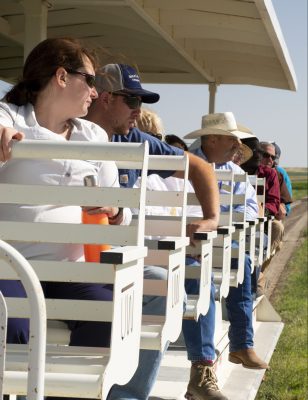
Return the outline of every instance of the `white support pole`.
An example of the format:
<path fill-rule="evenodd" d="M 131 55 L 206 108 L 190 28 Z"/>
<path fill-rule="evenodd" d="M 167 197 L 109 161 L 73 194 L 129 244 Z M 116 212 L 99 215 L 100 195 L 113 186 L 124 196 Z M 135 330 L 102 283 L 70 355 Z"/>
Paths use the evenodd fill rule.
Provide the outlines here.
<path fill-rule="evenodd" d="M 13 247 L 0 239 L 0 258 L 7 262 L 17 274 L 26 292 L 27 297 L 30 304 L 30 326 L 28 379 L 27 392 L 27 400 L 44 400 L 44 383 L 45 369 L 46 347 L 46 310 L 44 294 L 39 280 L 31 266 L 25 258 Z"/>
<path fill-rule="evenodd" d="M 24 51 L 24 61 L 30 52 L 36 45 L 47 37 L 47 26 L 48 6 L 48 2 L 44 0 L 23 0 L 22 4 L 25 12 L 25 28 Z"/>
<path fill-rule="evenodd" d="M 214 113 L 215 111 L 215 100 L 217 89 L 217 84 L 214 82 L 210 83 L 209 84 L 209 90 L 210 94 L 209 101 L 209 114 Z"/>
<path fill-rule="evenodd" d="M 3 398 L 3 390 L 4 372 L 5 367 L 6 345 L 7 323 L 7 309 L 4 297 L 0 290 L 0 400 L 4 399 Z"/>

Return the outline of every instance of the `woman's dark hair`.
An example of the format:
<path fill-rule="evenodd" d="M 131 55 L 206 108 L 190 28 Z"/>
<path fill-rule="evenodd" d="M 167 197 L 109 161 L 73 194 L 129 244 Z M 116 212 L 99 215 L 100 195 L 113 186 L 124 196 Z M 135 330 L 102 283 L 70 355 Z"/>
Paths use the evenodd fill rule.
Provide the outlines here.
<path fill-rule="evenodd" d="M 178 147 L 180 146 L 176 146 L 176 144 L 180 145 L 183 150 L 188 151 L 188 147 L 184 141 L 176 135 L 171 134 L 169 135 L 165 135 L 165 137 L 164 139 L 167 144 Z"/>
<path fill-rule="evenodd" d="M 84 66 L 84 56 L 88 57 L 96 70 L 97 66 L 97 59 L 94 52 L 84 47 L 77 39 L 69 38 L 49 38 L 39 43 L 29 54 L 24 64 L 22 77 L 16 85 L 6 94 L 5 99 L 10 103 L 20 106 L 29 103 L 35 104 L 39 92 L 44 89 L 59 67 L 75 70 Z"/>

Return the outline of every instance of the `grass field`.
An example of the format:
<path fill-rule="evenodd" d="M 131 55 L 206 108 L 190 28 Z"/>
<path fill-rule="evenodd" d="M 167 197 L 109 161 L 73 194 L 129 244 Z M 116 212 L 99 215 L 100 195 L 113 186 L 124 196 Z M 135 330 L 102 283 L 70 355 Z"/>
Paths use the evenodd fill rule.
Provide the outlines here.
<path fill-rule="evenodd" d="M 293 195 L 293 201 L 298 200 L 304 197 L 307 197 L 308 193 L 308 169 L 306 168 L 285 168 L 288 173 L 292 183 Z"/>
<path fill-rule="evenodd" d="M 272 301 L 275 308 L 281 316 L 285 324 L 284 329 L 280 338 L 275 352 L 270 362 L 271 370 L 266 373 L 265 380 L 261 385 L 256 400 L 304 400 L 308 398 L 307 369 L 307 307 L 308 285 L 307 263 L 308 253 L 308 240 L 306 231 L 305 235 L 306 239 L 287 266 L 284 274 L 281 279 L 282 283 L 280 287 L 276 290 L 274 299 Z"/>

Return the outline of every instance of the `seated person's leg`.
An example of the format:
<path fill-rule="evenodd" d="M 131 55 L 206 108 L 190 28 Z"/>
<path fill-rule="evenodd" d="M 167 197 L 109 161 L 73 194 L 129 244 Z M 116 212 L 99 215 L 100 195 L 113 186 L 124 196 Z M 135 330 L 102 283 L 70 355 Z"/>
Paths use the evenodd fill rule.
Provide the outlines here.
<path fill-rule="evenodd" d="M 215 358 L 214 334 L 215 328 L 215 286 L 212 279 L 211 289 L 211 293 L 209 310 L 205 316 L 200 315 L 198 321 L 192 320 L 183 320 L 182 328 L 186 346 L 188 358 L 192 363 L 190 374 L 190 379 L 185 397 L 190 400 L 199 399 L 203 399 L 228 400 L 219 390 L 217 383 L 217 379 L 215 375 L 213 365 Z M 185 289 L 188 294 L 199 294 L 199 280 L 187 279 L 185 282 Z M 190 257 L 186 257 L 186 265 L 194 265 L 198 266 L 199 262 Z"/>
<path fill-rule="evenodd" d="M 274 255 L 276 251 L 278 251 L 280 248 L 284 233 L 284 227 L 283 223 L 279 220 L 276 220 L 276 219 L 272 221 L 271 241 L 271 254 Z"/>
<path fill-rule="evenodd" d="M 24 344 L 28 343 L 29 337 L 29 319 L 13 318 L 8 318 L 7 337 L 7 343 L 14 344 Z M 26 293 L 20 281 L 4 280 L 0 280 L 0 290 L 4 297 L 11 297 L 24 298 L 26 297 Z"/>
<path fill-rule="evenodd" d="M 165 315 L 166 299 L 165 297 L 161 296 L 143 295 L 143 314 L 148 315 Z M 144 279 L 163 280 L 167 280 L 168 276 L 167 269 L 162 267 L 154 266 L 144 266 Z"/>
<path fill-rule="evenodd" d="M 44 284 L 44 290 L 46 298 L 72 299 L 83 300 L 91 300 L 112 301 L 112 285 L 110 285 L 75 283 L 49 283 Z M 111 323 L 109 322 L 83 321 L 65 321 L 71 331 L 70 344 L 72 346 L 110 347 Z"/>
<path fill-rule="evenodd" d="M 261 369 L 268 367 L 267 364 L 258 357 L 253 349 L 254 342 L 253 341 L 254 332 L 253 331 L 252 320 L 253 302 L 251 290 L 251 261 L 249 256 L 245 254 L 245 267 L 243 283 L 238 285 L 238 288 L 230 287 L 228 296 L 226 299 L 226 306 L 230 323 L 229 331 L 230 347 L 229 361 L 240 364 L 241 363 L 244 367 Z M 232 259 L 231 268 L 237 268 L 237 259 Z"/>

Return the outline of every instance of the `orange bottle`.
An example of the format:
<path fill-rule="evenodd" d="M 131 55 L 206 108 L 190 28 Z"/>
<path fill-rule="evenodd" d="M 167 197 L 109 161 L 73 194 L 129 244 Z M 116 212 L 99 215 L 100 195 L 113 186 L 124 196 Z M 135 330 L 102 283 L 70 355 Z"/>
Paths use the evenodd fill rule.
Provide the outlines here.
<path fill-rule="evenodd" d="M 86 262 L 100 262 L 100 252 L 111 249 L 111 246 L 107 244 L 84 244 L 84 254 Z M 107 225 L 109 224 L 108 215 L 106 214 L 96 214 L 92 215 L 87 213 L 86 211 L 82 211 L 82 223 L 87 224 L 100 224 Z M 94 175 L 84 177 L 84 182 L 85 186 L 91 186 L 93 187 L 98 186 L 97 181 L 97 177 Z"/>

